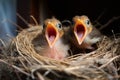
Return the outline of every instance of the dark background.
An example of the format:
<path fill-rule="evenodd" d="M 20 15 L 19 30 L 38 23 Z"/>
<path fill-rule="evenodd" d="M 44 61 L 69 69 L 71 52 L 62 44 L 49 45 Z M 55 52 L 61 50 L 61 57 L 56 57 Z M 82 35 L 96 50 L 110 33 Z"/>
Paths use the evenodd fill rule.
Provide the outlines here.
<path fill-rule="evenodd" d="M 118 18 L 120 15 L 120 3 L 115 0 L 18 0 L 18 5 L 17 12 L 21 14 L 26 20 L 30 21 L 29 15 L 35 15 L 33 16 L 37 19 L 38 23 L 40 21 L 39 19 L 40 15 L 38 14 L 42 13 L 39 11 L 39 6 L 41 3 L 44 4 L 43 9 L 46 15 L 45 19 L 48 18 L 52 18 L 50 17 L 54 16 L 60 20 L 62 20 L 67 19 L 72 20 L 72 16 L 73 17 L 76 15 L 86 15 L 90 18 L 91 22 L 95 25 L 96 24 L 95 21 L 99 22 L 101 25 L 95 27 L 99 28 L 105 24 L 114 17 Z M 109 36 L 113 35 L 112 30 L 113 30 L 115 34 L 118 33 L 120 33 L 120 19 L 116 19 L 118 20 L 111 21 L 113 22 L 111 23 L 101 30 L 102 33 L 108 36 Z M 20 23 L 22 22 L 18 19 L 18 24 L 23 24 L 24 26 L 24 23 Z M 100 19 L 97 18 L 100 17 Z"/>

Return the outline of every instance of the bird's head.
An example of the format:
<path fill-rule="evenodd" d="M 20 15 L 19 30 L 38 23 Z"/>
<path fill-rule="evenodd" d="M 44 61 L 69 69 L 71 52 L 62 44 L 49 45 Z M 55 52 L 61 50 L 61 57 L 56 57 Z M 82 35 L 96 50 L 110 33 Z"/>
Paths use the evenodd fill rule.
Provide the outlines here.
<path fill-rule="evenodd" d="M 73 19 L 74 24 L 73 25 L 73 31 L 75 36 L 77 40 L 79 45 L 83 42 L 85 38 L 92 30 L 92 25 L 88 17 L 84 15 L 80 16 L 75 16 Z"/>
<path fill-rule="evenodd" d="M 55 43 L 63 34 L 62 27 L 62 23 L 61 25 L 60 21 L 55 18 L 51 18 L 53 19 L 49 19 L 45 20 L 44 25 L 45 36 L 50 47 L 51 49 Z"/>

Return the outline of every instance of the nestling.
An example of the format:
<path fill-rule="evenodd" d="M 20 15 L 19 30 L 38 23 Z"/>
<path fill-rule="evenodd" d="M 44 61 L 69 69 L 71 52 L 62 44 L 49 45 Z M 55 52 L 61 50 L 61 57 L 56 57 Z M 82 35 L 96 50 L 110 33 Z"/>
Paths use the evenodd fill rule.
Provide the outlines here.
<path fill-rule="evenodd" d="M 58 60 L 61 60 L 65 58 L 68 54 L 68 52 L 69 46 L 64 44 L 63 41 L 63 39 L 62 38 L 64 33 L 62 29 L 62 25 L 60 21 L 55 18 L 51 18 L 53 19 L 47 19 L 44 21 L 43 30 L 43 32 L 34 40 L 38 41 L 36 45 L 35 44 L 36 50 L 36 51 L 42 55 L 43 56 L 51 58 Z"/>
<path fill-rule="evenodd" d="M 69 26 L 64 28 L 64 30 L 66 34 L 67 37 L 68 35 L 68 37 L 67 41 L 69 42 L 71 47 L 71 51 L 75 54 L 81 52 L 82 52 L 87 49 L 94 50 L 94 47 L 91 46 L 96 43 L 102 39 L 101 35 L 102 36 L 100 32 L 94 27 L 93 26 L 90 20 L 86 15 L 81 15 L 83 16 L 77 16 L 73 17 L 73 24 L 69 25 Z"/>
<path fill-rule="evenodd" d="M 73 18 L 74 24 L 75 22 L 74 27 L 74 33 L 77 39 L 78 43 L 80 46 L 78 47 L 85 49 L 93 49 L 92 45 L 96 43 L 102 39 L 102 35 L 92 24 L 90 20 L 87 16 L 83 15 L 81 16 L 76 16 Z M 80 44 L 81 43 L 83 44 Z"/>

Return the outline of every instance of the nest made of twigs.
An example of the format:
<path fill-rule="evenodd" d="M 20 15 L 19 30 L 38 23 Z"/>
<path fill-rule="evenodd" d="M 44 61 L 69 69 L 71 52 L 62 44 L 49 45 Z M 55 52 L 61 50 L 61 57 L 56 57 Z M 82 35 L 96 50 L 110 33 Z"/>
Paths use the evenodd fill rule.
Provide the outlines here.
<path fill-rule="evenodd" d="M 33 39 L 37 36 L 42 32 L 42 28 L 39 26 L 34 26 L 36 27 L 31 27 L 27 29 L 22 30 L 12 41 L 9 47 L 6 48 L 1 52 L 7 54 L 7 56 L 1 56 L 1 60 L 0 61 L 1 63 L 5 63 L 8 66 L 7 69 L 14 71 L 13 69 L 15 69 L 16 72 L 17 70 L 16 74 L 22 74 L 16 77 L 19 77 L 19 79 L 23 79 L 23 78 L 23 74 L 25 78 L 24 79 L 31 80 L 35 79 L 42 80 L 117 80 L 119 76 L 118 77 L 119 62 L 118 64 L 119 60 L 120 48 L 119 50 L 120 44 L 120 37 L 116 38 L 109 38 L 105 36 L 102 41 L 98 43 L 98 49 L 89 53 L 85 54 L 82 53 L 74 55 L 68 57 L 63 60 L 56 60 L 39 55 L 35 50 L 34 45 L 35 44 L 32 44 Z M 9 67 L 12 67 L 12 69 L 8 68 Z"/>

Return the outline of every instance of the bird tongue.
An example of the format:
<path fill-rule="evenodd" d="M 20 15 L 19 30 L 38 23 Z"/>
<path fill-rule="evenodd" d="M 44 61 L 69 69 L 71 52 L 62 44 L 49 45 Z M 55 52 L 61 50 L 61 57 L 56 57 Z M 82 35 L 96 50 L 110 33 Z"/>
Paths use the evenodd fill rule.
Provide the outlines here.
<path fill-rule="evenodd" d="M 51 48 L 52 48 L 52 47 L 56 41 L 57 33 L 57 32 L 53 25 L 49 25 L 47 28 L 47 35 L 46 33 L 47 37 L 48 43 Z"/>
<path fill-rule="evenodd" d="M 77 28 L 76 26 L 77 32 L 76 30 L 78 38 L 80 41 L 83 39 L 85 32 L 84 26 L 82 25 L 77 25 Z"/>
<path fill-rule="evenodd" d="M 84 32 L 78 32 L 77 34 L 79 39 L 83 39 L 81 38 L 84 36 Z"/>
<path fill-rule="evenodd" d="M 74 29 L 77 40 L 80 45 L 83 41 L 85 37 L 86 30 L 84 26 L 85 25 L 79 24 L 77 24 Z"/>
<path fill-rule="evenodd" d="M 50 36 L 49 38 L 50 42 L 54 42 L 55 38 L 55 36 Z"/>

